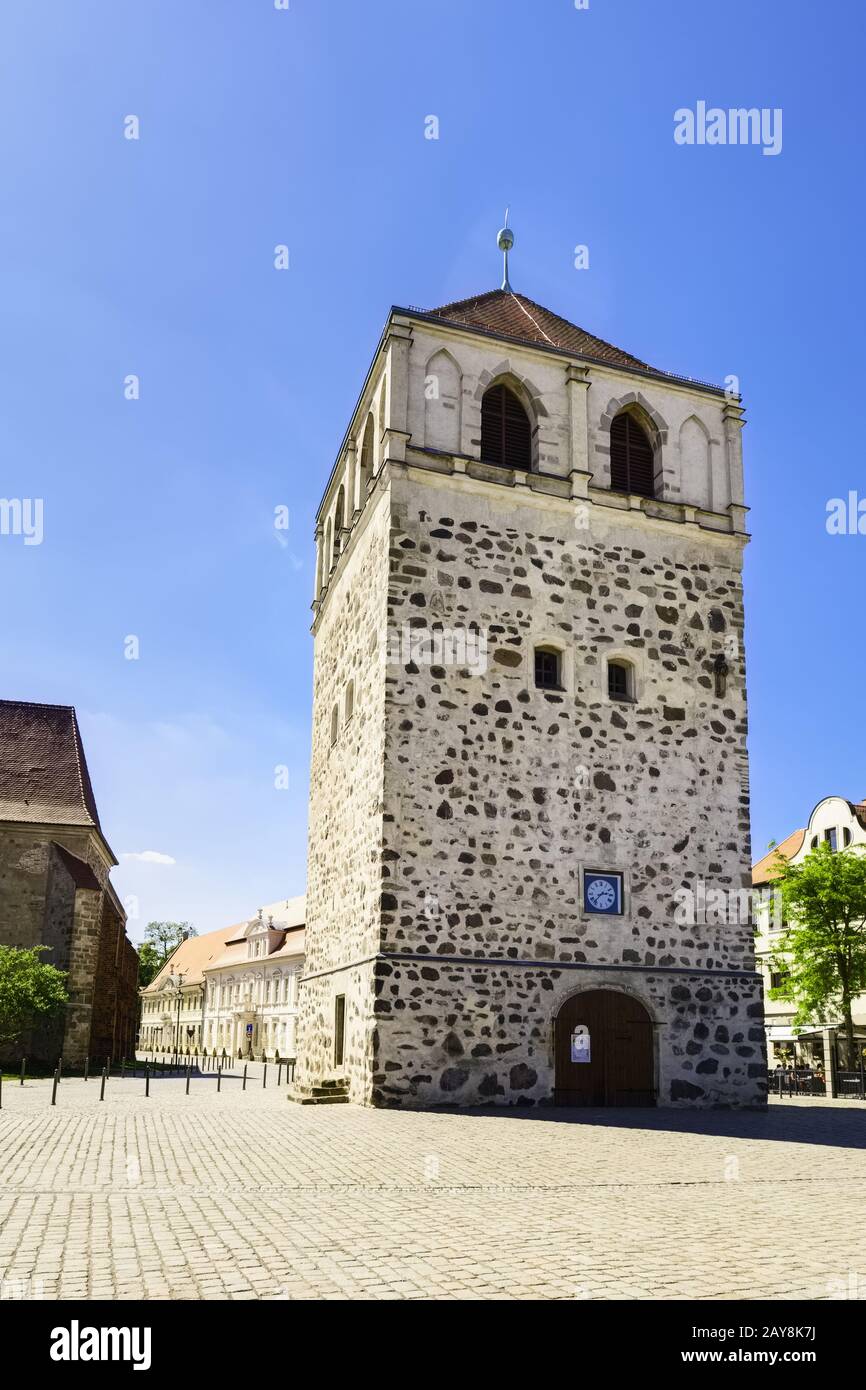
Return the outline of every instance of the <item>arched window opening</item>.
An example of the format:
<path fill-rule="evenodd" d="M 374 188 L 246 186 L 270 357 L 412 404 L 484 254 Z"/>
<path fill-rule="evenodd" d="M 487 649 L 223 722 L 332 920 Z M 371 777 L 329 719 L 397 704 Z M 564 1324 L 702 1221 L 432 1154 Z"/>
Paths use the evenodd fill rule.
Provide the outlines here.
<path fill-rule="evenodd" d="M 852 838 L 850 829 L 847 827 L 843 827 L 843 847 L 846 848 L 850 846 Z"/>
<path fill-rule="evenodd" d="M 344 502 L 345 496 L 342 484 L 338 493 L 334 519 L 334 562 L 338 559 L 341 552 L 343 537 L 342 533 L 344 526 Z"/>
<path fill-rule="evenodd" d="M 344 705 L 344 724 L 347 724 L 352 719 L 354 708 L 354 683 L 351 679 L 346 686 Z"/>
<path fill-rule="evenodd" d="M 535 685 L 537 689 L 562 690 L 562 656 L 561 652 L 551 647 L 536 647 L 534 654 L 534 675 Z"/>
<path fill-rule="evenodd" d="M 372 412 L 368 414 L 362 441 L 361 456 L 361 506 L 363 503 L 368 485 L 372 479 L 374 467 L 374 449 L 375 427 Z"/>
<path fill-rule="evenodd" d="M 643 429 L 631 414 L 624 412 L 613 420 L 610 432 L 611 488 L 618 491 L 650 497 L 655 497 L 654 476 L 654 461 L 652 445 Z"/>
<path fill-rule="evenodd" d="M 523 406 L 515 394 L 503 383 L 490 388 L 482 397 L 481 422 L 481 462 L 524 471 L 530 471 L 532 443 L 530 421 Z"/>
<path fill-rule="evenodd" d="M 633 689 L 632 669 L 627 663 L 620 661 L 609 661 L 608 666 L 608 694 L 610 699 L 620 701 L 630 701 L 634 698 Z"/>
<path fill-rule="evenodd" d="M 336 703 L 332 709 L 331 717 L 330 740 L 332 746 L 336 744 L 339 731 L 339 708 Z"/>

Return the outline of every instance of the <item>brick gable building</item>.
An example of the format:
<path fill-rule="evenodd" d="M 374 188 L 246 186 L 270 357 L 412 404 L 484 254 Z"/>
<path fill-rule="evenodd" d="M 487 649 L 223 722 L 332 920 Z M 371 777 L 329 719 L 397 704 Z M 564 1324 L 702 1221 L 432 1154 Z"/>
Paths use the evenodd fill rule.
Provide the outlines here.
<path fill-rule="evenodd" d="M 25 1040 L 22 1047 L 30 1057 L 50 1061 L 61 1055 L 68 1064 L 81 1064 L 85 1057 L 126 1056 L 135 1044 L 138 956 L 125 934 L 126 913 L 108 877 L 117 862 L 102 831 L 74 708 L 16 701 L 0 701 L 0 944 L 20 947 L 47 946 L 44 960 L 67 973 L 68 1005 L 64 1021 Z"/>

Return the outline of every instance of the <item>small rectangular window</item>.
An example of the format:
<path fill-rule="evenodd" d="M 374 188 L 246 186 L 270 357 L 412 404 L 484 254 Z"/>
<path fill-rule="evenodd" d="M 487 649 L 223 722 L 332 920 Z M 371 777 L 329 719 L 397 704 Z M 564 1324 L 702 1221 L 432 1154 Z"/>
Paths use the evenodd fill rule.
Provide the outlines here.
<path fill-rule="evenodd" d="M 630 699 L 631 695 L 628 669 L 625 664 L 611 661 L 608 665 L 608 694 L 611 699 L 624 701 Z"/>
<path fill-rule="evenodd" d="M 345 1011 L 346 995 L 338 995 L 335 1000 L 335 1029 L 334 1052 L 334 1067 L 342 1066 L 344 1057 Z"/>
<path fill-rule="evenodd" d="M 553 649 L 545 648 L 536 648 L 535 653 L 535 684 L 538 689 L 561 689 L 561 654 Z"/>
<path fill-rule="evenodd" d="M 837 838 L 837 830 L 833 828 L 824 831 L 824 840 L 829 846 L 832 852 L 836 852 L 838 847 Z"/>

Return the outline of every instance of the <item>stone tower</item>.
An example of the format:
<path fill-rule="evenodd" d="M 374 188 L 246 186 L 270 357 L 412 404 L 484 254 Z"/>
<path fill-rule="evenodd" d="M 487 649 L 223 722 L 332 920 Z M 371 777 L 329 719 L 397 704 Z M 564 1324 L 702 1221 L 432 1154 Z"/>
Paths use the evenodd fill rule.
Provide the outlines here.
<path fill-rule="evenodd" d="M 305 973 L 300 998 L 297 1094 L 344 1077 L 351 1100 L 374 1105 L 572 1104 L 759 1105 L 766 1091 L 762 995 L 745 895 L 750 861 L 741 560 L 746 539 L 741 450 L 742 407 L 719 388 L 658 371 L 507 288 L 430 311 L 392 308 L 324 494 L 317 520 L 314 690 Z"/>

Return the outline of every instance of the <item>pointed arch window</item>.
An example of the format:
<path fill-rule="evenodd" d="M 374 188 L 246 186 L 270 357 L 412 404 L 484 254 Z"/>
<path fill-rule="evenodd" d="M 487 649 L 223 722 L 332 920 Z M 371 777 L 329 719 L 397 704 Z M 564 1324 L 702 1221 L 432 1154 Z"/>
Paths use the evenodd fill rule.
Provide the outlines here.
<path fill-rule="evenodd" d="M 503 383 L 490 388 L 482 397 L 481 420 L 481 462 L 524 471 L 531 471 L 532 432 L 529 417 L 517 396 Z"/>
<path fill-rule="evenodd" d="M 613 420 L 610 432 L 611 483 L 612 490 L 650 497 L 655 497 L 653 448 L 646 433 L 636 419 L 629 412 L 623 412 Z"/>
<path fill-rule="evenodd" d="M 362 442 L 361 453 L 361 506 L 366 495 L 367 486 L 372 479 L 374 466 L 374 443 L 375 427 L 372 411 L 367 416 Z"/>
<path fill-rule="evenodd" d="M 338 559 L 342 549 L 344 522 L 344 488 L 341 484 L 338 494 L 334 519 L 333 545 L 334 549 L 334 562 Z"/>

